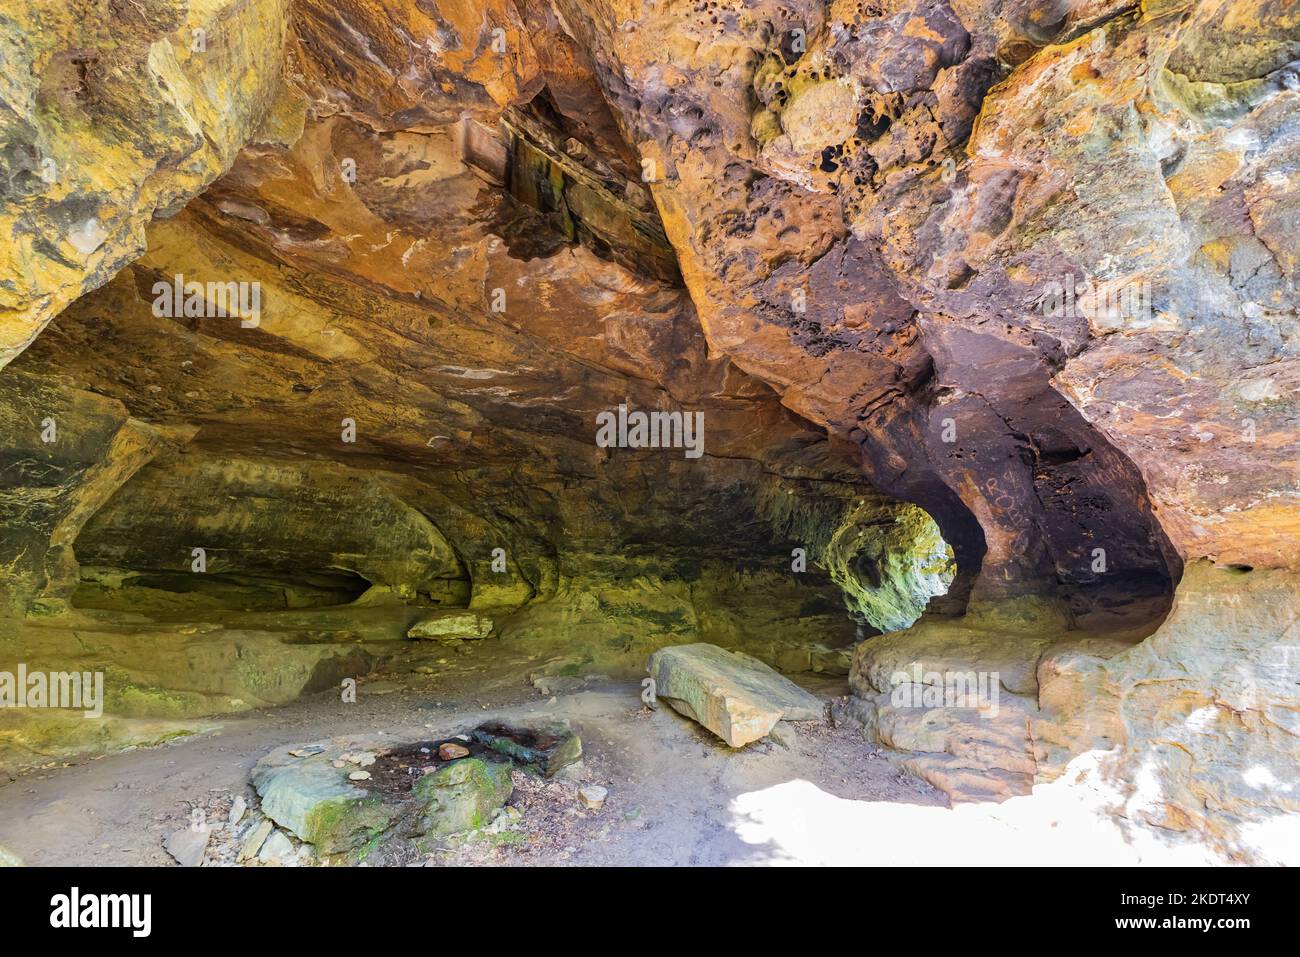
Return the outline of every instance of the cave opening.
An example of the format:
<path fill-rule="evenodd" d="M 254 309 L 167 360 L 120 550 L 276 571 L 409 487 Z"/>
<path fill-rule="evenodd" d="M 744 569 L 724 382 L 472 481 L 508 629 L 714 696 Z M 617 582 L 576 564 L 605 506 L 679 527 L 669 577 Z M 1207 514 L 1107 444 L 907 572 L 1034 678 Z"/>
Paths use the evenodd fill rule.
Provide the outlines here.
<path fill-rule="evenodd" d="M 359 575 L 344 571 L 304 572 L 293 577 L 262 573 L 229 573 L 202 574 L 164 570 L 108 568 L 81 565 L 79 581 L 69 600 L 73 608 L 142 613 L 161 616 L 218 614 L 223 611 L 274 611 L 347 605 L 370 589 L 370 582 Z"/>

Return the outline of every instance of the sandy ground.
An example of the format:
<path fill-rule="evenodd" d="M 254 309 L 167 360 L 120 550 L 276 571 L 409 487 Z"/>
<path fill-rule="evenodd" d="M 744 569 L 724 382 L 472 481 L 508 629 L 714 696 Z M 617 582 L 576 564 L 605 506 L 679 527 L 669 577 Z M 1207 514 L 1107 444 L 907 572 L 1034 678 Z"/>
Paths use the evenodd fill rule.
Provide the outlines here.
<path fill-rule="evenodd" d="M 485 643 L 447 661 L 437 676 L 396 669 L 361 682 L 356 703 L 344 704 L 334 692 L 313 696 L 286 707 L 222 718 L 218 729 L 156 747 L 68 762 L 69 766 L 29 772 L 0 787 L 0 842 L 32 865 L 172 865 L 161 842 L 188 822 L 193 806 L 220 811 L 239 793 L 254 801 L 246 779 L 256 759 L 275 747 L 343 735 L 385 732 L 396 743 L 463 731 L 490 716 L 517 720 L 568 718 L 583 740 L 585 758 L 576 780 L 537 782 L 521 778 L 512 802 L 523 813 L 516 841 L 472 840 L 412 862 L 436 864 L 702 865 L 833 864 L 865 865 L 1210 863 L 1216 860 L 1205 848 L 1171 844 L 1161 833 L 1121 831 L 1104 809 L 1106 797 L 1088 784 L 1086 755 L 1073 776 L 1022 799 L 949 809 L 944 795 L 898 771 L 897 756 L 874 748 L 852 727 L 802 723 L 791 748 L 765 741 L 734 751 L 667 707 L 644 708 L 636 682 L 593 679 L 549 696 L 527 680 L 537 661 Z M 584 810 L 575 794 L 582 783 L 603 785 L 610 795 L 600 811 Z M 827 697 L 845 691 L 841 680 L 808 676 L 810 689 Z"/>

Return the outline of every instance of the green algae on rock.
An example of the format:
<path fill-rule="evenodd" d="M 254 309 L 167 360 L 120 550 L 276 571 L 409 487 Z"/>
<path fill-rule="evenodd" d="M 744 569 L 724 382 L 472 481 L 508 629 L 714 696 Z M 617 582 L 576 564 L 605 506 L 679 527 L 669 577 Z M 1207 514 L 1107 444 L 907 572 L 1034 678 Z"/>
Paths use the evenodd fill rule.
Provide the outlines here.
<path fill-rule="evenodd" d="M 335 768 L 332 763 L 338 756 L 338 750 L 302 757 L 290 754 L 291 748 L 282 748 L 260 760 L 251 773 L 251 782 L 261 798 L 261 810 L 267 817 L 326 854 L 340 853 L 358 848 L 389 827 L 398 815 L 397 809 L 386 805 L 383 799 L 350 782 L 347 776 L 352 767 Z"/>
<path fill-rule="evenodd" d="M 536 726 L 523 726 L 492 720 L 477 727 L 471 732 L 472 739 L 492 751 L 505 756 L 527 769 L 547 777 L 552 777 L 561 770 L 580 761 L 583 753 L 581 739 L 564 721 L 546 723 Z"/>
<path fill-rule="evenodd" d="M 488 761 L 481 758 L 467 757 L 451 762 L 420 778 L 411 790 L 415 800 L 422 805 L 422 832 L 427 839 L 435 839 L 482 828 L 490 822 L 492 814 L 508 800 L 513 791 L 509 762 Z"/>

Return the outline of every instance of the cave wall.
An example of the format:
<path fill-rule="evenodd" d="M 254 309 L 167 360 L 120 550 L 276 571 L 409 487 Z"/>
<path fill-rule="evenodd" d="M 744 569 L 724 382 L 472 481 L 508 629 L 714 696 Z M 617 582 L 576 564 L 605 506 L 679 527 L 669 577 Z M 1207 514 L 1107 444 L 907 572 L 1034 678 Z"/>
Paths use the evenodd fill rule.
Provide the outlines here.
<path fill-rule="evenodd" d="M 605 0 L 444 0 L 423 4 L 260 0 L 209 8 L 146 1 L 126 12 L 110 4 L 76 33 L 62 4 L 1 31 L 22 69 L 5 82 L 3 223 L 17 240 L 0 302 L 1 408 L 20 437 L 5 463 L 6 607 L 59 619 L 75 584 L 77 535 L 100 568 L 173 568 L 164 524 L 140 513 L 219 488 L 239 501 L 208 530 L 232 549 L 245 528 L 276 532 L 236 473 L 252 467 L 302 528 L 335 513 L 354 479 L 369 489 L 338 534 L 363 539 L 364 514 L 418 531 L 414 562 L 326 540 L 306 543 L 310 566 L 340 565 L 414 602 L 431 581 L 480 608 L 507 609 L 517 639 L 563 645 L 577 634 L 627 655 L 687 635 L 763 644 L 765 654 L 823 666 L 871 631 L 886 631 L 853 649 L 851 711 L 877 737 L 916 754 L 914 770 L 956 795 L 1007 797 L 1061 771 L 1024 731 L 1039 719 L 1059 727 L 1060 754 L 1093 746 L 1069 719 L 1100 706 L 1115 720 L 1140 694 L 1050 695 L 1041 668 L 1097 641 L 1126 669 L 1157 648 L 1162 667 L 1190 676 L 1173 700 L 1229 701 L 1186 600 L 1163 621 L 1186 563 L 1185 596 L 1246 588 L 1203 569 L 1259 574 L 1277 612 L 1270 623 L 1217 618 L 1251 668 L 1293 643 L 1288 578 L 1299 569 L 1295 243 L 1300 133 L 1300 14 L 1286 0 L 1032 3 L 1011 0 L 627 3 Z M 895 667 L 928 662 L 1004 673 L 1012 724 L 892 712 L 881 701 Z M 704 415 L 706 455 L 596 448 L 594 418 L 618 405 Z M 259 316 L 159 315 L 155 289 L 180 275 L 198 282 L 258 282 Z M 1286 810 L 1279 802 L 1218 800 L 1210 819 L 1189 811 L 1200 766 L 1162 759 L 1149 766 L 1174 817 L 1211 830 Z M 1143 718 L 1106 737 L 1115 774 L 1130 774 L 1169 731 Z M 49 409 L 72 422 L 75 445 L 52 449 L 37 436 Z M 215 55 L 188 49 L 201 14 Z M 792 548 L 808 548 L 811 578 L 789 571 Z M 1286 757 L 1285 742 L 1261 732 L 1250 743 Z M 262 574 L 291 572 L 282 542 Z M 488 558 L 499 541 L 509 557 L 504 580 Z M 1275 706 L 1246 700 L 1251 723 Z M 1285 683 L 1268 700 L 1294 707 Z M 288 483 L 316 490 L 288 502 Z M 121 32 L 112 17 L 144 18 Z"/>
<path fill-rule="evenodd" d="M 203 549 L 204 574 L 303 579 L 334 572 L 354 575 L 403 597 L 448 600 L 467 576 L 452 546 L 427 518 L 392 494 L 373 475 L 342 470 L 180 451 L 149 464 L 104 505 L 83 528 L 74 545 L 80 564 L 185 577 L 194 574 L 194 547 Z"/>
<path fill-rule="evenodd" d="M 1099 642 L 1053 650 L 1038 663 L 1041 711 L 1032 724 L 1038 772 L 1049 779 L 1066 773 L 1075 755 L 1092 750 L 1119 755 L 1102 768 L 1123 799 L 1123 816 L 1175 834 L 1201 834 L 1239 859 L 1263 862 L 1285 860 L 1290 822 L 1300 806 L 1291 784 L 1300 761 L 1300 712 L 1295 695 L 1300 668 L 1300 621 L 1296 614 L 1300 575 L 1286 569 L 1247 571 L 1201 561 L 1188 567 L 1171 613 L 1156 632 L 1135 647 Z"/>
<path fill-rule="evenodd" d="M 7 439 L 0 458 L 0 620 L 33 612 L 46 615 L 64 609 L 80 572 L 72 547 L 86 521 L 142 466 L 160 453 L 187 440 L 195 430 L 183 426 L 157 427 L 132 418 L 119 402 L 37 376 L 10 371 L 0 382 L 0 424 Z"/>
<path fill-rule="evenodd" d="M 652 188 L 711 346 L 778 389 L 785 404 L 861 446 L 864 470 L 882 490 L 925 504 L 953 546 L 970 612 L 960 622 L 927 622 L 857 646 L 852 710 L 876 739 L 913 753 L 911 769 L 957 798 L 1003 799 L 1053 775 L 1025 731 L 1040 712 L 1038 666 L 1048 653 L 1107 635 L 1115 648 L 1142 648 L 1187 560 L 1208 559 L 1225 567 L 1294 569 L 1300 561 L 1296 540 L 1295 265 L 1276 229 L 1296 211 L 1297 23 L 1294 7 L 1278 3 L 1103 3 L 1043 8 L 1020 4 L 678 4 L 647 11 L 573 0 L 556 5 L 632 144 L 659 175 Z M 1172 760 L 1160 742 L 1179 718 L 1175 712 L 1108 740 L 1107 773 L 1130 783 L 1137 768 L 1153 806 L 1219 838 L 1286 813 L 1287 796 L 1201 764 L 1218 760 L 1210 748 L 1191 761 Z M 899 714 L 889 703 L 894 674 L 916 664 L 941 672 L 1001 672 L 1008 703 L 1000 723 L 945 708 Z M 1157 632 L 1166 671 L 1191 675 L 1176 696 L 1219 702 L 1206 740 L 1220 742 L 1216 721 L 1232 722 L 1230 683 L 1207 666 L 1186 612 Z M 1262 630 L 1225 618 L 1246 668 L 1262 669 L 1293 643 L 1291 609 Z M 1255 739 L 1279 767 L 1292 760 L 1285 734 Z M 1194 807 L 1204 773 L 1222 783 L 1209 812 Z M 1258 697 L 1245 707 L 1265 726 L 1273 708 Z M 1290 714 L 1296 696 L 1281 686 L 1276 701 Z M 1093 744 L 1077 737 L 1066 750 L 1076 755 Z M 1188 596 L 1207 590 L 1199 572 Z"/>
<path fill-rule="evenodd" d="M 285 0 L 225 0 L 213 3 L 42 3 L 6 9 L 2 43 L 7 66 L 0 90 L 5 107 L 0 125 L 0 223 L 6 238 L 0 249 L 0 369 L 12 360 L 65 305 L 102 284 L 146 249 L 145 227 L 154 214 L 172 214 L 226 170 L 259 124 L 281 81 L 291 5 Z"/>

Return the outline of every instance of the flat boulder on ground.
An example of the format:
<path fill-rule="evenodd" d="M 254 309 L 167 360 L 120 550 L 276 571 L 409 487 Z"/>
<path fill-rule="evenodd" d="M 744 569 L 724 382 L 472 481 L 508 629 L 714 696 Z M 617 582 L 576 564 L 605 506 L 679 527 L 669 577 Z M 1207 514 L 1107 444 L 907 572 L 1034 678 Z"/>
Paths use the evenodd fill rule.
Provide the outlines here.
<path fill-rule="evenodd" d="M 661 648 L 650 656 L 648 670 L 655 683 L 656 696 L 684 715 L 700 723 L 733 747 L 739 747 L 765 737 L 780 720 L 820 720 L 824 713 L 824 704 L 821 699 L 802 689 L 759 660 L 706 643 Z"/>
<path fill-rule="evenodd" d="M 304 841 L 312 844 L 324 853 L 337 853 L 358 847 L 374 834 L 385 829 L 396 816 L 396 811 L 376 795 L 350 781 L 348 776 L 355 768 L 348 762 L 342 770 L 333 766 L 334 752 L 295 757 L 282 748 L 259 760 L 253 770 L 251 781 L 261 800 L 261 810 L 267 817 Z"/>
<path fill-rule="evenodd" d="M 476 640 L 488 637 L 495 626 L 491 618 L 463 609 L 454 609 L 431 613 L 422 618 L 411 626 L 407 633 L 407 638 L 440 641 Z"/>

